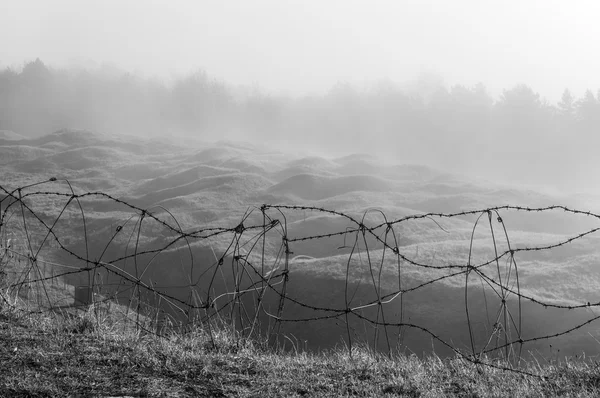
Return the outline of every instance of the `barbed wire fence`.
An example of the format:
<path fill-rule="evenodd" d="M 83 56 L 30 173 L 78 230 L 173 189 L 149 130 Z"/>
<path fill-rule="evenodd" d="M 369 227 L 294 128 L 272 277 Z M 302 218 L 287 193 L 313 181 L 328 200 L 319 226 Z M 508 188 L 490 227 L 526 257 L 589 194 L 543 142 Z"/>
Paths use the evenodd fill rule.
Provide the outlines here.
<path fill-rule="evenodd" d="M 3 305 L 14 305 L 14 298 L 22 298 L 24 313 L 49 312 L 55 315 L 80 307 L 121 315 L 120 321 L 141 330 L 159 335 L 204 331 L 215 345 L 216 325 L 228 325 L 238 339 L 245 339 L 266 334 L 273 344 L 285 335 L 284 325 L 299 322 L 309 323 L 329 320 L 342 323 L 344 330 L 344 341 L 351 355 L 357 344 L 366 341 L 375 350 L 384 350 L 390 354 L 403 345 L 407 330 L 418 331 L 464 360 L 477 364 L 529 374 L 519 367 L 527 344 L 567 335 L 598 320 L 595 315 L 561 331 L 546 335 L 524 336 L 523 303 L 529 303 L 544 308 L 575 310 L 599 307 L 600 303 L 564 304 L 542 300 L 524 292 L 520 279 L 519 256 L 529 252 L 543 252 L 569 245 L 597 233 L 599 226 L 550 244 L 531 246 L 514 246 L 503 216 L 506 212 L 529 213 L 560 212 L 600 220 L 600 215 L 559 205 L 535 208 L 508 205 L 453 213 L 422 213 L 389 220 L 381 209 L 369 209 L 358 216 L 343 212 L 312 206 L 266 204 L 248 208 L 237 225 L 223 227 L 183 228 L 173 213 L 159 205 L 146 209 L 102 192 L 77 193 L 69 181 L 52 179 L 12 189 L 0 185 L 0 277 Z M 406 299 L 411 294 L 460 277 L 464 297 L 464 320 L 468 333 L 468 346 L 458 346 L 434 329 L 411 322 L 407 315 L 410 304 Z M 404 224 L 425 220 L 444 233 L 448 233 L 441 220 L 473 220 L 466 262 L 439 264 L 420 260 L 420 255 L 409 255 L 408 246 L 401 244 Z M 289 233 L 290 226 L 306 218 L 306 213 L 343 220 L 347 225 L 337 230 L 303 236 Z M 344 288 L 325 292 L 328 299 L 318 301 L 289 291 L 301 289 L 293 283 L 310 284 L 311 272 L 336 278 Z M 317 258 L 294 252 L 295 248 L 313 242 L 318 245 L 335 243 L 341 254 Z M 482 295 L 488 323 L 483 336 L 473 316 L 481 302 L 473 302 L 473 288 Z M 486 236 L 493 254 L 484 258 L 477 251 L 477 244 Z M 369 291 L 360 301 L 355 299 L 360 287 Z M 357 324 L 371 331 L 357 337 Z M 498 305 L 491 317 L 489 308 L 492 301 Z"/>

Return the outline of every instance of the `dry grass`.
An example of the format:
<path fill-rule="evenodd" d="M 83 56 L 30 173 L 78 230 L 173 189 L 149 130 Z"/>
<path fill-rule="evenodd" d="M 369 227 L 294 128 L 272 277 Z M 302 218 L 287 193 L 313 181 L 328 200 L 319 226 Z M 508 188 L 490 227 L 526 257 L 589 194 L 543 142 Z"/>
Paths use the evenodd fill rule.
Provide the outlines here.
<path fill-rule="evenodd" d="M 222 328 L 214 336 L 215 346 L 202 330 L 186 335 L 173 334 L 170 338 L 161 338 L 103 322 L 95 318 L 93 311 L 83 312 L 74 318 L 51 317 L 47 314 L 24 315 L 5 305 L 0 315 L 0 396 L 56 397 L 77 396 L 259 397 L 330 396 L 485 397 L 506 396 L 521 397 L 570 396 L 594 397 L 600 395 L 600 371 L 598 363 L 583 360 L 542 365 L 530 364 L 524 369 L 546 377 L 533 377 L 486 367 L 477 367 L 461 359 L 443 360 L 437 357 L 421 358 L 400 355 L 391 359 L 371 352 L 363 347 L 355 349 L 352 356 L 343 348 L 318 354 L 302 352 L 285 353 L 266 348 L 264 344 L 242 339 Z"/>

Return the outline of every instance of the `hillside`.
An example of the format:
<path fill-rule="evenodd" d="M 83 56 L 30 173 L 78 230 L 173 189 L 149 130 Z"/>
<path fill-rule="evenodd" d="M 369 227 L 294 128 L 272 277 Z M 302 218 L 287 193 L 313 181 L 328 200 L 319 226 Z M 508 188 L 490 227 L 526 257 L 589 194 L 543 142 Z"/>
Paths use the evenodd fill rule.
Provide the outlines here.
<path fill-rule="evenodd" d="M 593 212 L 596 197 L 562 196 L 450 174 L 421 165 L 387 164 L 362 153 L 330 158 L 228 142 L 175 144 L 75 130 L 63 130 L 34 139 L 2 141 L 0 152 L 16 156 L 0 165 L 3 177 L 0 195 L 3 222 L 0 238 L 4 248 L 11 242 L 11 262 L 3 258 L 7 273 L 7 291 L 23 300 L 30 300 L 21 285 L 35 292 L 35 307 L 44 310 L 71 302 L 76 288 L 92 285 L 93 295 L 161 322 L 187 324 L 236 314 L 236 325 L 249 333 L 276 333 L 270 344 L 293 351 L 292 336 L 312 353 L 367 341 L 370 348 L 385 353 L 397 349 L 423 357 L 433 354 L 449 359 L 458 352 L 485 351 L 498 357 L 515 356 L 499 348 L 518 345 L 520 357 L 538 361 L 560 352 L 560 357 L 599 354 L 597 319 L 599 296 L 597 217 Z"/>

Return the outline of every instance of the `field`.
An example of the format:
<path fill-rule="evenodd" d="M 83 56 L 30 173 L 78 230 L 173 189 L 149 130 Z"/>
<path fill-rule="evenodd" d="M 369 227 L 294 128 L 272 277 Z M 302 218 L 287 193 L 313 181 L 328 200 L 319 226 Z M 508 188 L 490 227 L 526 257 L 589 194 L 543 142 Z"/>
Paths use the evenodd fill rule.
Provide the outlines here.
<path fill-rule="evenodd" d="M 329 385 L 334 373 L 347 373 L 361 394 L 423 395 L 437 384 L 437 395 L 451 394 L 452 378 L 474 379 L 470 386 L 459 385 L 454 393 L 484 394 L 486 383 L 499 389 L 522 373 L 501 372 L 497 366 L 519 369 L 528 374 L 563 377 L 592 396 L 596 387 L 593 381 L 575 382 L 595 372 L 590 362 L 578 361 L 573 376 L 566 370 L 574 357 L 593 360 L 600 352 L 597 310 L 600 301 L 597 198 L 581 195 L 564 196 L 547 190 L 508 186 L 412 164 L 385 164 L 370 155 L 356 154 L 334 158 L 286 152 L 247 143 L 162 142 L 80 131 L 64 130 L 31 140 L 0 139 L 0 196 L 2 261 L 6 303 L 13 303 L 3 325 L 12 330 L 8 319 L 22 321 L 40 311 L 55 322 L 42 333 L 41 346 L 63 344 L 69 338 L 53 331 L 66 315 L 94 319 L 83 340 L 121 336 L 99 325 L 98 313 L 83 315 L 72 307 L 76 289 L 89 286 L 96 309 L 99 305 L 123 316 L 108 323 L 127 326 L 125 347 L 155 360 L 166 355 L 165 364 L 153 363 L 149 371 L 179 373 L 191 368 L 173 359 L 180 348 L 171 340 L 181 338 L 185 344 L 215 344 L 219 328 L 233 328 L 226 346 L 263 342 L 246 353 L 258 377 L 239 391 L 220 389 L 223 395 L 251 395 L 252 389 L 273 388 L 272 395 L 350 394 L 346 387 Z M 516 395 L 558 394 L 556 379 L 535 378 L 514 387 Z M 194 351 L 193 360 L 220 363 L 207 375 L 225 374 L 238 354 L 228 353 L 208 354 Z M 280 387 L 281 381 L 294 373 L 315 377 L 314 383 Z M 142 337 L 160 342 L 156 353 L 136 346 Z M 387 372 L 399 363 L 420 369 L 404 376 L 402 368 Z M 330 376 L 313 374 L 319 367 L 331 368 Z M 282 379 L 267 377 L 259 376 L 276 370 Z M 194 334 L 207 330 L 206 342 Z M 363 378 L 380 387 L 369 389 Z M 350 353 L 359 359 L 344 363 Z M 231 369 L 238 381 L 241 369 Z M 99 347 L 101 361 L 108 360 Z M 17 339 L 11 331 L 5 339 Z M 502 382 L 496 378 L 509 373 Z M 315 389 L 322 381 L 324 390 Z"/>

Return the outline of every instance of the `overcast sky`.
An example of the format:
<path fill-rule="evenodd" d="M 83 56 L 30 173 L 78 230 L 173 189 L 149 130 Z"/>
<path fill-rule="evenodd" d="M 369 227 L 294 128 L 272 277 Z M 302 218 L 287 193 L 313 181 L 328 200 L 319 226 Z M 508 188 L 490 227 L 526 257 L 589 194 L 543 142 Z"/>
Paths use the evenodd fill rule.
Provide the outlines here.
<path fill-rule="evenodd" d="M 553 103 L 567 86 L 580 96 L 587 87 L 595 91 L 600 87 L 600 58 L 597 51 L 600 38 L 600 1 L 516 0 L 398 0 L 382 1 L 320 0 L 168 1 L 0 0 L 0 66 L 18 67 L 38 57 L 52 66 L 113 64 L 121 68 L 148 76 L 173 77 L 201 68 L 210 75 L 234 84 L 255 85 L 271 92 L 297 94 L 326 91 L 339 80 L 363 86 L 385 78 L 402 84 L 423 72 L 440 74 L 447 84 L 472 84 L 483 82 L 494 95 L 519 83 L 526 83 Z"/>

